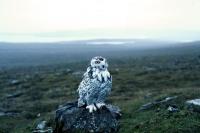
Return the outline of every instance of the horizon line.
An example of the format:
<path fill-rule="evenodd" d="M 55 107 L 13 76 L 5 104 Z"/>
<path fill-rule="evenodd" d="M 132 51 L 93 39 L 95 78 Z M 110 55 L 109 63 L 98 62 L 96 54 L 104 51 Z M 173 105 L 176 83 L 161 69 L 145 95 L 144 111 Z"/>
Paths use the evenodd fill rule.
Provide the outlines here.
<path fill-rule="evenodd" d="M 57 40 L 54 41 L 50 40 L 46 41 L 48 40 L 32 41 L 8 41 L 0 40 L 0 43 L 59 43 L 70 42 L 83 41 L 87 42 L 88 41 L 98 41 L 96 40 L 102 41 L 106 41 L 113 42 L 111 41 L 115 42 L 118 41 L 123 42 L 121 41 L 126 41 L 131 40 L 129 41 L 138 40 L 147 40 L 151 41 L 164 42 L 179 43 L 183 43 L 198 42 L 200 41 L 200 39 L 193 39 L 177 40 L 169 40 L 154 38 L 143 37 L 139 38 L 127 38 L 129 37 L 125 38 L 121 37 L 122 38 L 117 38 L 111 37 L 113 38 L 91 38 L 73 39 Z"/>

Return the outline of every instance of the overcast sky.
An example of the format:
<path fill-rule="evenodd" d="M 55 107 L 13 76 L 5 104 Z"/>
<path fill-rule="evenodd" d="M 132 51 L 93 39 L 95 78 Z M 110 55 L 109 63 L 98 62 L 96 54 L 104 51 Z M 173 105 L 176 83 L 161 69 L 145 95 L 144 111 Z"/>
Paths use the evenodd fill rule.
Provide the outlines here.
<path fill-rule="evenodd" d="M 78 39 L 109 38 L 146 38 L 170 40 L 200 40 L 200 0 L 0 0 L 0 41 L 58 41 Z"/>

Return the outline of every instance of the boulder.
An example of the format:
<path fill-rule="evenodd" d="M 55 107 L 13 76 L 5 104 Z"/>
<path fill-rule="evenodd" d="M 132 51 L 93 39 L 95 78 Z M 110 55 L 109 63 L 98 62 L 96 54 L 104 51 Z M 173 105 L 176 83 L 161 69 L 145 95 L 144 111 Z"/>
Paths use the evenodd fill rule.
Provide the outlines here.
<path fill-rule="evenodd" d="M 9 99 L 10 98 L 15 98 L 20 96 L 24 94 L 23 92 L 15 92 L 17 93 L 9 94 L 5 97 Z"/>
<path fill-rule="evenodd" d="M 17 111 L 1 111 L 0 109 L 0 118 L 2 116 L 6 116 L 11 117 L 18 116 L 20 113 Z"/>
<path fill-rule="evenodd" d="M 91 132 L 106 133 L 117 132 L 119 128 L 119 121 L 118 121 L 121 115 L 120 110 L 118 107 L 111 105 L 107 105 L 98 110 L 91 113 L 84 107 L 79 107 L 77 106 L 77 102 L 70 102 L 72 103 L 68 103 L 58 109 L 56 112 L 55 120 L 56 126 L 54 130 L 54 133 L 69 133 L 80 132 L 82 133 L 87 132 Z"/>
<path fill-rule="evenodd" d="M 173 113 L 174 112 L 178 112 L 179 110 L 177 106 L 175 105 L 170 105 L 167 109 L 168 111 Z"/>
<path fill-rule="evenodd" d="M 139 108 L 139 111 L 147 110 L 156 106 L 158 106 L 158 105 L 167 103 L 177 98 L 177 96 L 173 96 L 171 97 L 167 97 L 162 99 L 156 100 L 152 102 L 147 103 L 143 105 Z"/>
<path fill-rule="evenodd" d="M 200 99 L 192 99 L 194 100 L 190 100 L 186 101 L 186 107 L 190 110 L 195 112 L 199 112 L 200 114 Z"/>
<path fill-rule="evenodd" d="M 47 125 L 47 121 L 42 121 L 38 123 L 35 130 L 33 130 L 33 133 L 53 133 L 52 127 L 48 127 Z"/>
<path fill-rule="evenodd" d="M 11 80 L 10 83 L 12 85 L 16 85 L 20 84 L 20 81 L 18 80 Z"/>

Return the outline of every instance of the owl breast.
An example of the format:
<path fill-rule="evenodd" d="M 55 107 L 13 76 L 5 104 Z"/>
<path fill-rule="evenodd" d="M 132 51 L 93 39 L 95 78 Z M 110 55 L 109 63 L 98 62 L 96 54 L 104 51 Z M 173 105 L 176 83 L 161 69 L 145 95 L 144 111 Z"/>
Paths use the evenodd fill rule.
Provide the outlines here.
<path fill-rule="evenodd" d="M 79 94 L 79 98 L 78 102 L 84 104 L 88 105 L 97 103 L 102 102 L 104 102 L 108 94 L 110 93 L 112 85 L 112 79 L 110 74 L 107 70 L 107 72 L 99 73 L 101 72 L 97 73 L 95 71 L 95 75 L 94 72 L 92 76 L 90 74 L 92 73 L 88 72 L 88 74 L 84 74 L 83 80 L 81 82 L 78 89 Z"/>

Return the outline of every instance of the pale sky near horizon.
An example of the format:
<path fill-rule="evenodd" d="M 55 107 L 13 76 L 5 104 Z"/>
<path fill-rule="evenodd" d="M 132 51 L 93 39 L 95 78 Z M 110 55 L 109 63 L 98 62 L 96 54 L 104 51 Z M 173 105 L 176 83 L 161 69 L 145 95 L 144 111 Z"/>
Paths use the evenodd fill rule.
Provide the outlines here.
<path fill-rule="evenodd" d="M 200 0 L 0 0 L 0 41 L 58 41 L 78 39 L 107 38 L 152 38 L 168 40 L 200 40 Z"/>

